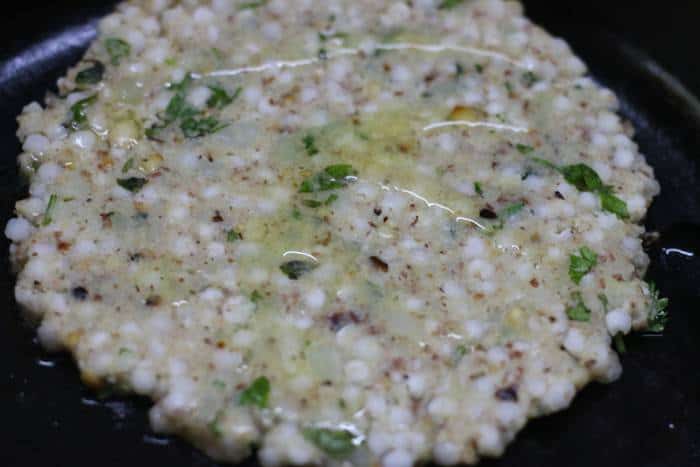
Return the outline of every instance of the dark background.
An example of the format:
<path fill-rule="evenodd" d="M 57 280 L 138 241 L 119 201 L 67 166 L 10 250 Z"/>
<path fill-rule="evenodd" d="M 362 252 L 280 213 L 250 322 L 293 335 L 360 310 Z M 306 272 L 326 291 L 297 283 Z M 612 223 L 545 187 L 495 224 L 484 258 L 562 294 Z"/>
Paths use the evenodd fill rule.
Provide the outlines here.
<path fill-rule="evenodd" d="M 637 336 L 628 339 L 628 352 L 623 358 L 624 376 L 614 385 L 587 387 L 566 412 L 532 422 L 509 449 L 502 460 L 482 463 L 489 467 L 583 466 L 700 467 L 700 372 L 698 368 L 700 321 L 698 317 L 700 233 L 700 173 L 697 162 L 700 141 L 700 109 L 672 83 L 650 72 L 651 59 L 700 96 L 700 72 L 697 49 L 700 44 L 700 1 L 636 1 L 592 0 L 581 2 L 534 0 L 524 2 L 531 17 L 555 34 L 566 38 L 589 65 L 594 76 L 620 95 L 623 113 L 635 123 L 641 148 L 657 171 L 663 190 L 649 213 L 648 228 L 661 231 L 661 241 L 648 249 L 653 262 L 649 275 L 671 299 L 672 322 L 663 337 Z M 34 342 L 34 333 L 21 323 L 12 296 L 12 280 L 6 258 L 7 240 L 0 239 L 0 466 L 114 467 L 162 465 L 173 467 L 216 465 L 183 443 L 152 434 L 147 427 L 145 400 L 101 399 L 82 387 L 69 357 L 44 354 Z M 3 226 L 22 190 L 13 162 L 20 149 L 14 137 L 15 117 L 26 103 L 40 98 L 67 66 L 78 59 L 90 36 L 90 29 L 71 29 L 72 33 L 60 35 L 68 27 L 89 24 L 89 19 L 108 11 L 110 2 L 57 1 L 7 2 L 0 18 L 0 222 Z M 664 248 L 673 246 L 696 252 L 695 259 L 664 253 Z M 638 55 L 635 48 L 649 55 Z"/>

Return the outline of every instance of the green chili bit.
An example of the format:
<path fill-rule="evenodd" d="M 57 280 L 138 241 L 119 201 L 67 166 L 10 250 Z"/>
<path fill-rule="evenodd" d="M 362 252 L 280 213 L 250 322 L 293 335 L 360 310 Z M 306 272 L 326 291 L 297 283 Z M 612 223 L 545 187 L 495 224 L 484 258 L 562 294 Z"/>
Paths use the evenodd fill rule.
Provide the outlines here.
<path fill-rule="evenodd" d="M 264 408 L 268 407 L 268 402 L 270 390 L 270 382 L 266 377 L 262 376 L 254 380 L 239 396 L 239 405 L 252 405 L 260 408 Z"/>
<path fill-rule="evenodd" d="M 228 229 L 226 236 L 227 242 L 231 242 L 231 243 L 242 239 L 242 234 L 234 229 L 230 229 L 229 231 Z"/>
<path fill-rule="evenodd" d="M 69 128 L 74 131 L 78 131 L 87 128 L 87 116 L 86 111 L 88 107 L 97 101 L 97 94 L 78 101 L 70 107 L 71 119 L 68 125 Z"/>
<path fill-rule="evenodd" d="M 330 456 L 337 458 L 347 457 L 355 448 L 355 435 L 348 431 L 340 429 L 320 428 L 309 427 L 303 430 L 303 436 L 308 440 Z"/>
<path fill-rule="evenodd" d="M 453 9 L 464 2 L 464 0 L 442 0 L 442 2 L 438 5 L 438 9 L 445 10 Z"/>
<path fill-rule="evenodd" d="M 303 181 L 299 190 L 300 193 L 311 193 L 321 191 L 327 191 L 342 188 L 346 186 L 355 179 L 357 173 L 350 164 L 338 164 L 326 167 L 324 170 Z"/>
<path fill-rule="evenodd" d="M 137 192 L 141 190 L 145 186 L 148 181 L 147 179 L 138 177 L 128 177 L 130 178 L 117 179 L 117 184 L 123 188 L 129 191 L 133 192 Z"/>
<path fill-rule="evenodd" d="M 532 153 L 535 149 L 531 146 L 529 146 L 524 144 L 516 144 L 516 148 L 521 154 L 526 155 Z"/>
<path fill-rule="evenodd" d="M 91 60 L 92 66 L 91 66 L 80 71 L 76 74 L 75 82 L 80 85 L 93 84 L 99 83 L 102 79 L 104 74 L 105 68 L 103 64 L 99 61 L 95 60 Z"/>
<path fill-rule="evenodd" d="M 112 65 L 117 66 L 120 64 L 122 59 L 126 58 L 130 55 L 131 51 L 131 47 L 129 43 L 119 38 L 107 38 L 104 42 L 105 47 L 109 56 Z"/>
<path fill-rule="evenodd" d="M 56 205 L 58 198 L 56 194 L 51 194 L 44 213 L 42 221 L 42 226 L 46 226 L 52 223 L 52 215 Z"/>
<path fill-rule="evenodd" d="M 315 138 L 312 134 L 307 134 L 302 138 L 302 142 L 304 146 L 306 152 L 309 156 L 313 156 L 319 153 L 319 151 L 316 145 Z"/>
<path fill-rule="evenodd" d="M 122 167 L 121 171 L 122 173 L 126 173 L 133 168 L 135 161 L 136 160 L 132 157 L 127 160 Z"/>
<path fill-rule="evenodd" d="M 212 108 L 221 109 L 232 103 L 232 102 L 238 98 L 242 91 L 242 87 L 237 87 L 234 92 L 230 96 L 226 91 L 226 90 L 218 86 L 213 86 L 208 86 L 208 87 L 212 93 L 207 102 L 207 107 Z"/>
<path fill-rule="evenodd" d="M 308 273 L 312 271 L 318 267 L 317 263 L 311 261 L 301 260 L 294 260 L 283 263 L 280 267 L 280 270 L 292 280 L 297 280 L 303 275 Z"/>
<path fill-rule="evenodd" d="M 582 278 L 596 266 L 598 257 L 596 253 L 587 247 L 585 246 L 579 249 L 579 255 L 574 254 L 570 255 L 569 275 L 571 279 L 575 284 L 579 284 Z"/>

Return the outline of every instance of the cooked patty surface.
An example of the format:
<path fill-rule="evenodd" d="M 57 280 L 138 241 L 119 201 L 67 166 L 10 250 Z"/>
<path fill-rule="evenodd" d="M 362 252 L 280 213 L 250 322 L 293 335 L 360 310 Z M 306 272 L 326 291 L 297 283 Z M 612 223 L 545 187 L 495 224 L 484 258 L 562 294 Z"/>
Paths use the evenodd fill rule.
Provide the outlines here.
<path fill-rule="evenodd" d="M 28 198 L 19 201 L 6 230 L 17 272 L 16 300 L 40 323 L 38 334 L 46 347 L 71 351 L 87 384 L 150 396 L 155 401 L 149 417 L 156 431 L 180 434 L 218 460 L 238 461 L 256 451 L 262 465 L 309 464 L 402 467 L 430 459 L 446 465 L 499 455 L 529 418 L 564 409 L 585 383 L 616 380 L 621 371 L 612 338 L 647 326 L 653 295 L 641 279 L 649 262 L 641 247 L 639 223 L 659 186 L 632 138 L 632 128 L 616 115 L 616 97 L 586 76 L 586 68 L 563 41 L 550 36 L 523 16 L 520 3 L 495 0 L 416 0 L 408 2 L 357 0 L 128 1 L 100 22 L 98 35 L 83 60 L 58 82 L 59 93 L 27 106 L 19 118 L 20 165 L 31 181 Z"/>

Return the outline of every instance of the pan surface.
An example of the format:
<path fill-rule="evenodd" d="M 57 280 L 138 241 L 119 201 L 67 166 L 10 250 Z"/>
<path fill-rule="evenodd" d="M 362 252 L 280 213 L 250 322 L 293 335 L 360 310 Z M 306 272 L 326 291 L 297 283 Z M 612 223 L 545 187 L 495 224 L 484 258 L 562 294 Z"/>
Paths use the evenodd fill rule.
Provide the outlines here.
<path fill-rule="evenodd" d="M 648 247 L 652 262 L 648 276 L 670 300 L 671 322 L 662 336 L 636 335 L 627 339 L 628 352 L 622 357 L 624 375 L 613 385 L 590 385 L 577 397 L 569 410 L 530 423 L 501 459 L 482 462 L 484 467 L 587 466 L 683 467 L 700 466 L 700 317 L 697 309 L 700 297 L 700 102 L 670 74 L 642 50 L 648 51 L 700 93 L 700 82 L 695 45 L 700 44 L 700 31 L 695 23 L 700 16 L 700 4 L 683 0 L 657 12 L 659 2 L 590 1 L 585 4 L 525 0 L 531 18 L 567 40 L 590 67 L 593 76 L 620 96 L 623 114 L 637 127 L 636 139 L 661 181 L 662 191 L 649 212 L 646 229 L 660 232 L 660 239 Z M 113 397 L 101 398 L 83 387 L 69 356 L 45 354 L 36 343 L 33 330 L 23 322 L 13 298 L 14 281 L 7 259 L 8 242 L 0 239 L 0 413 L 4 417 L 0 429 L 0 466 L 117 467 L 151 465 L 213 467 L 217 465 L 182 441 L 153 434 L 147 424 L 147 400 Z M 41 98 L 68 66 L 77 61 L 95 34 L 94 21 L 115 5 L 110 1 L 53 0 L 5 7 L 0 27 L 0 226 L 11 216 L 13 204 L 27 190 L 16 169 L 15 159 L 21 148 L 15 137 L 15 118 L 25 104 Z"/>

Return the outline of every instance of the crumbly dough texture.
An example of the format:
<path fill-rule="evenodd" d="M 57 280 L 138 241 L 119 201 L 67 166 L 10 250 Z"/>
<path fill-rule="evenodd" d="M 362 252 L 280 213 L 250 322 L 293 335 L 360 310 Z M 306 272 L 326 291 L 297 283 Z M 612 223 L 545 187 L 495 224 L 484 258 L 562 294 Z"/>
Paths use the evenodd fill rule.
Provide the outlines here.
<path fill-rule="evenodd" d="M 610 335 L 645 327 L 650 298 L 642 279 L 649 261 L 641 247 L 639 223 L 659 186 L 632 138 L 632 128 L 616 115 L 616 97 L 586 76 L 585 66 L 566 45 L 524 18 L 520 3 L 499 0 L 384 2 L 365 0 L 127 1 L 100 22 L 98 36 L 82 61 L 58 82 L 59 93 L 27 106 L 19 117 L 20 165 L 32 184 L 6 229 L 17 273 L 16 300 L 40 323 L 38 333 L 45 347 L 71 351 L 87 384 L 150 396 L 155 403 L 149 414 L 154 430 L 181 435 L 216 459 L 238 462 L 255 452 L 263 465 L 310 464 L 400 467 L 431 459 L 444 466 L 500 454 L 528 419 L 563 409 L 589 380 L 614 381 L 622 371 Z M 588 165 L 607 188 L 582 190 L 551 165 Z M 595 255 L 596 262 L 575 281 L 569 274 L 572 258 L 585 247 Z M 627 217 L 602 206 L 603 191 L 626 203 Z"/>

